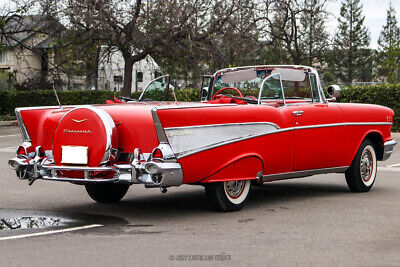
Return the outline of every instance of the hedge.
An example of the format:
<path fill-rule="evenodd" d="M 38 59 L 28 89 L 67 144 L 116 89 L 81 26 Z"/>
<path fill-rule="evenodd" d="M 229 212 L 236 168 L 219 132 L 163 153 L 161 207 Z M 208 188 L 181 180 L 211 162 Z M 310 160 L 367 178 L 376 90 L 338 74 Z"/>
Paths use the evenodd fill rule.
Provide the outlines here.
<path fill-rule="evenodd" d="M 16 107 L 45 106 L 58 105 L 56 98 L 52 90 L 43 90 L 35 91 L 37 90 L 25 91 L 12 91 L 2 90 L 0 93 L 0 115 L 13 115 Z M 64 105 L 73 105 L 96 104 L 104 104 L 107 99 L 113 99 L 115 93 L 111 91 L 100 91 L 95 90 L 91 91 L 57 91 L 61 103 Z"/>
<path fill-rule="evenodd" d="M 394 119 L 392 130 L 399 131 L 400 129 L 400 84 L 383 84 L 385 85 L 361 86 L 356 87 L 352 86 L 345 88 L 343 88 L 341 94 L 338 99 L 339 102 L 352 103 L 367 103 L 380 105 L 388 107 L 394 110 L 395 114 Z"/>
<path fill-rule="evenodd" d="M 400 130 L 400 85 L 388 84 L 383 85 L 350 87 L 342 88 L 342 92 L 338 100 L 340 102 L 366 103 L 378 104 L 392 108 L 395 112 L 393 130 Z M 36 106 L 58 105 L 53 91 L 49 90 L 31 91 L 14 91 L 0 90 L 0 119 L 13 118 L 15 107 Z M 114 96 L 120 94 L 110 91 L 95 91 L 58 91 L 61 103 L 64 105 L 102 104 L 108 99 L 113 99 Z M 177 101 L 199 101 L 199 93 L 198 89 L 189 88 L 176 91 Z M 240 90 L 244 96 L 253 96 L 257 97 L 259 90 Z M 140 96 L 140 92 L 132 93 L 132 98 L 136 99 Z M 234 91 L 227 91 L 227 93 L 236 94 Z M 173 100 L 172 95 L 169 100 Z"/>

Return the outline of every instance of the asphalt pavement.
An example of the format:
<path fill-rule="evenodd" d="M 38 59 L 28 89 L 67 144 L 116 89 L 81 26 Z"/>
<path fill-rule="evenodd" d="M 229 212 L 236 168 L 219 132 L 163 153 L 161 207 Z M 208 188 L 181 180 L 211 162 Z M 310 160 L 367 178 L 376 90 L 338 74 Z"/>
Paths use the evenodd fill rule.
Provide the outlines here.
<path fill-rule="evenodd" d="M 387 161 L 379 164 L 378 176 L 373 188 L 369 193 L 352 193 L 348 190 L 343 174 L 320 175 L 307 178 L 269 183 L 252 189 L 250 199 L 242 211 L 231 213 L 218 213 L 207 210 L 203 188 L 199 186 L 184 186 L 169 189 L 165 195 L 157 189 L 146 189 L 141 185 L 132 186 L 123 200 L 117 204 L 97 204 L 88 197 L 84 187 L 67 183 L 36 181 L 31 187 L 24 181 L 18 180 L 7 164 L 8 159 L 14 155 L 16 146 L 21 143 L 18 127 L 0 127 L 0 266 L 148 266 L 203 265 L 262 266 L 323 265 L 373 266 L 377 265 L 394 266 L 400 265 L 400 146 L 396 148 L 394 155 Z M 396 134 L 395 138 L 400 145 L 400 135 Z"/>

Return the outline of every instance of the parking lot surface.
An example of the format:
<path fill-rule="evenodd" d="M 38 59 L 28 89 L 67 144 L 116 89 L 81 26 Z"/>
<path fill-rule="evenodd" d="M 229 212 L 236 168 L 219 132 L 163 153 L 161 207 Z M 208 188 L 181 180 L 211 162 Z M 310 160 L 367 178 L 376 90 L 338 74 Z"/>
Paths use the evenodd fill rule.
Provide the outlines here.
<path fill-rule="evenodd" d="M 231 213 L 217 213 L 208 210 L 205 203 L 204 190 L 201 186 L 184 186 L 169 189 L 165 195 L 157 189 L 146 189 L 141 185 L 132 186 L 123 200 L 117 204 L 97 204 L 88 197 L 84 187 L 66 183 L 36 181 L 31 187 L 24 181 L 18 180 L 7 164 L 8 159 L 14 155 L 16 147 L 21 141 L 18 127 L 0 127 L 0 265 L 5 266 L 25 265 L 34 266 L 130 266 L 151 264 L 155 266 L 196 265 L 244 265 L 255 266 L 268 265 L 272 266 L 293 265 L 400 265 L 400 147 L 396 148 L 392 158 L 380 164 L 377 179 L 370 193 L 351 193 L 348 189 L 343 174 L 320 175 L 301 179 L 269 183 L 262 186 L 253 187 L 250 199 L 242 211 Z M 395 134 L 396 141 L 400 144 L 400 135 Z"/>

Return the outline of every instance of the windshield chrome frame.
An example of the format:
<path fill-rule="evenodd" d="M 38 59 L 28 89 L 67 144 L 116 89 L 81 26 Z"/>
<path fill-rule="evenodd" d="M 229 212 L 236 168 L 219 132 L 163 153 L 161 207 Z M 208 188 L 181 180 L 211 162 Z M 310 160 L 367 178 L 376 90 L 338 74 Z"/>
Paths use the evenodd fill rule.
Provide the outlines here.
<path fill-rule="evenodd" d="M 151 84 L 155 81 L 162 78 L 168 77 L 167 88 L 164 90 L 168 91 L 169 90 L 170 80 L 170 75 L 166 74 L 168 75 L 163 75 L 156 78 L 152 80 L 147 84 L 145 88 L 142 92 L 138 100 L 139 101 L 141 101 L 144 94 L 148 88 L 150 84 Z M 174 95 L 175 93 L 174 88 L 172 88 Z M 167 95 L 167 94 L 168 93 L 164 94 Z"/>
<path fill-rule="evenodd" d="M 264 79 L 261 84 L 260 91 L 259 89 L 258 105 L 261 105 L 261 97 L 263 88 L 266 81 L 271 78 L 275 76 L 276 75 L 278 75 L 280 83 L 281 89 L 282 94 L 283 106 L 286 106 L 285 96 L 284 93 L 282 81 L 280 73 L 276 73 L 274 74 L 269 76 Z"/>
<path fill-rule="evenodd" d="M 322 90 L 323 90 L 320 78 L 318 73 L 317 70 L 312 67 L 300 65 L 256 65 L 252 66 L 243 66 L 239 67 L 227 68 L 219 70 L 214 73 L 214 80 L 213 78 L 212 83 L 210 86 L 210 90 L 211 94 L 207 97 L 210 98 L 214 92 L 214 88 L 217 77 L 222 74 L 231 71 L 235 71 L 254 68 L 285 68 L 302 69 L 307 72 L 310 73 L 315 74 L 316 76 L 318 91 L 320 97 L 320 101 L 318 102 L 311 102 L 314 103 L 325 103 L 327 104 L 328 102 Z M 283 95 L 284 96 L 284 90 L 282 85 Z M 284 97 L 284 101 L 284 102 L 286 106 L 286 101 Z M 282 84 L 282 79 L 281 82 Z"/>

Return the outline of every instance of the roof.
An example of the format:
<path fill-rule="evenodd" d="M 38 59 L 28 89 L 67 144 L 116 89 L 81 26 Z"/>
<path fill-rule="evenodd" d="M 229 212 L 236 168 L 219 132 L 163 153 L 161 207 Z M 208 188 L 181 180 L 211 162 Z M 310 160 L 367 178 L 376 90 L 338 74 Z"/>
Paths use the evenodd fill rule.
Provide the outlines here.
<path fill-rule="evenodd" d="M 34 36 L 35 34 L 40 33 L 51 35 L 63 28 L 62 24 L 55 19 L 47 16 L 35 15 L 30 15 L 20 16 L 14 15 L 5 19 L 6 21 L 3 30 L 5 32 L 6 38 L 2 37 L 1 44 L 7 48 L 12 48 Z M 50 41 L 51 37 L 50 36 L 39 44 L 40 48 L 47 48 L 46 46 L 50 45 Z"/>

